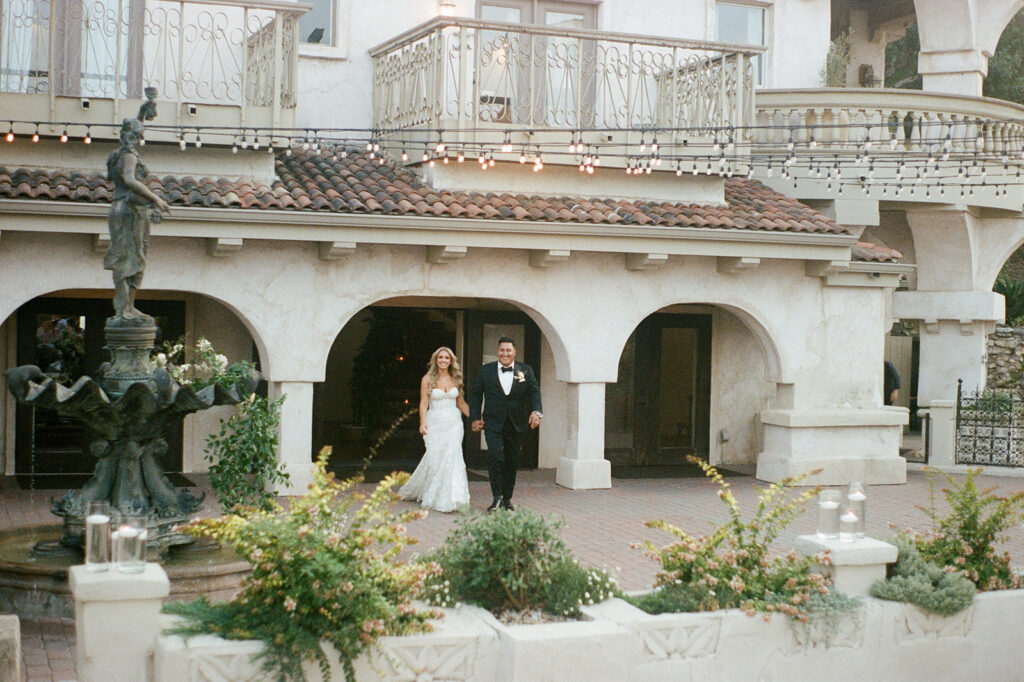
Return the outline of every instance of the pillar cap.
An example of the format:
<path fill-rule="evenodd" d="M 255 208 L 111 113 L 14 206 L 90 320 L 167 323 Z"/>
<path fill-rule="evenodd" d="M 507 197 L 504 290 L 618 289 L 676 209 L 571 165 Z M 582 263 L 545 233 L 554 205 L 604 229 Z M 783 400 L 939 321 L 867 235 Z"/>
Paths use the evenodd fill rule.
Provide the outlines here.
<path fill-rule="evenodd" d="M 815 534 L 798 536 L 795 545 L 797 552 L 805 556 L 812 556 L 829 550 L 832 566 L 844 566 L 882 564 L 888 564 L 896 561 L 898 557 L 898 548 L 890 543 L 867 537 L 858 539 L 852 542 L 848 542 L 837 539 L 822 539 Z"/>
<path fill-rule="evenodd" d="M 142 573 L 129 574 L 119 572 L 114 565 L 104 572 L 88 572 L 83 564 L 70 567 L 68 576 L 70 589 L 76 601 L 81 602 L 161 599 L 169 596 L 169 580 L 166 573 L 158 563 L 149 562 Z"/>

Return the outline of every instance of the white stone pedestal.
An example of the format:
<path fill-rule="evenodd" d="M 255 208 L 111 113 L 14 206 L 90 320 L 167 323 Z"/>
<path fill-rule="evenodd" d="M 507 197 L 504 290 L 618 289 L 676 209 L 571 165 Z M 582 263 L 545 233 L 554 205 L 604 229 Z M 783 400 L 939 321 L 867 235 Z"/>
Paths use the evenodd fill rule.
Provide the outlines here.
<path fill-rule="evenodd" d="M 16 682 L 21 679 L 20 667 L 21 663 L 20 624 L 19 618 L 15 615 L 0 615 L 0 682 Z"/>
<path fill-rule="evenodd" d="M 159 564 L 147 563 L 144 572 L 135 574 L 119 573 L 114 566 L 106 572 L 87 572 L 84 565 L 70 567 L 69 584 L 75 601 L 76 661 L 79 682 L 145 682 L 152 679 L 152 655 L 160 629 L 159 617 L 162 601 L 169 593 L 169 579 Z"/>
<path fill-rule="evenodd" d="M 815 535 L 803 535 L 796 538 L 795 549 L 803 556 L 813 556 L 829 550 L 832 566 L 819 566 L 820 572 L 832 579 L 834 589 L 849 596 L 867 596 L 873 582 L 886 578 L 886 564 L 896 562 L 899 550 L 894 545 L 871 538 L 861 538 L 852 542 L 842 541 L 838 539 L 823 539 Z"/>

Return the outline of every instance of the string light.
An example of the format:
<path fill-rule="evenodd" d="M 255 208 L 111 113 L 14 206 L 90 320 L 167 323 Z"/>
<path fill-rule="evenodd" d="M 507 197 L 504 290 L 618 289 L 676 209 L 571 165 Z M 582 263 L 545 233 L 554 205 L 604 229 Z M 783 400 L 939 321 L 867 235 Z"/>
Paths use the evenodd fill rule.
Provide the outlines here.
<path fill-rule="evenodd" d="M 88 145 L 92 143 L 91 131 L 89 127 L 87 125 L 85 137 L 83 138 L 83 142 Z"/>
<path fill-rule="evenodd" d="M 9 125 L 9 130 L 6 135 L 6 140 L 9 144 L 14 141 L 15 137 L 13 129 L 13 121 L 11 121 Z"/>
<path fill-rule="evenodd" d="M 35 125 L 35 129 L 32 137 L 32 141 L 33 143 L 37 143 L 38 142 L 40 138 L 39 131 L 39 125 L 37 122 Z"/>

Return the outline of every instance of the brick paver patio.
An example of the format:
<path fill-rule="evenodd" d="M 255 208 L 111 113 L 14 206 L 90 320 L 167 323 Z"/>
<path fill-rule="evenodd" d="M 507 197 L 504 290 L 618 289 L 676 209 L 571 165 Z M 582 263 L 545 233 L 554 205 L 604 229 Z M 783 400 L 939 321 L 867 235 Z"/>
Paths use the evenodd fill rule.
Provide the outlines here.
<path fill-rule="evenodd" d="M 610 490 L 572 491 L 555 485 L 553 470 L 521 472 L 514 502 L 521 507 L 564 519 L 563 538 L 582 561 L 615 571 L 624 590 L 649 588 L 658 566 L 629 545 L 647 538 L 659 544 L 671 540 L 669 534 L 644 528 L 644 521 L 661 518 L 698 535 L 726 518 L 726 506 L 718 500 L 715 486 L 703 478 L 614 480 Z M 26 682 L 74 680 L 74 624 L 68 621 L 22 622 L 23 661 Z M 924 473 L 911 471 L 906 486 L 868 486 L 867 533 L 884 539 L 891 534 L 887 524 L 925 528 L 928 519 L 915 507 L 928 504 L 930 486 Z M 49 500 L 60 491 L 21 491 L 10 477 L 0 477 L 0 527 L 7 528 L 54 521 L 49 512 Z M 433 513 L 409 529 L 421 542 L 415 549 L 423 552 L 441 543 L 460 515 Z M 804 512 L 779 539 L 777 548 L 788 552 L 796 535 L 813 532 L 815 522 L 814 513 Z M 752 509 L 760 483 L 749 477 L 727 478 L 744 509 Z M 1024 479 L 988 476 L 978 479 L 984 487 L 997 486 L 1002 493 L 1024 490 Z M 483 481 L 470 481 L 471 507 L 481 510 L 490 500 L 488 484 Z M 1006 546 L 1018 561 L 1024 563 L 1024 528 L 1014 531 Z M 191 476 L 207 489 L 203 476 Z"/>

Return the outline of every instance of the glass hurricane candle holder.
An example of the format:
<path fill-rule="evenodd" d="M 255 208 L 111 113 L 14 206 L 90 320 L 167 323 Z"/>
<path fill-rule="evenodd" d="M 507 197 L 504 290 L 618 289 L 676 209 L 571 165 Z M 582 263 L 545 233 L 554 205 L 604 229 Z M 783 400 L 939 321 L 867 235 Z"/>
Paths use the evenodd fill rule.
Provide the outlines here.
<path fill-rule="evenodd" d="M 116 531 L 114 531 L 116 552 L 115 553 L 118 571 L 124 573 L 140 573 L 144 571 L 146 560 L 146 545 L 148 537 L 147 528 L 147 516 L 138 514 L 126 514 L 118 525 Z"/>
<path fill-rule="evenodd" d="M 847 508 L 853 512 L 857 517 L 857 522 L 855 530 L 855 538 L 863 538 L 865 535 L 865 530 L 866 494 L 863 485 L 859 482 L 852 482 L 849 487 L 847 494 Z"/>
<path fill-rule="evenodd" d="M 820 538 L 829 539 L 836 539 L 839 535 L 839 509 L 840 493 L 836 490 L 825 489 L 819 493 L 818 504 L 817 533 Z"/>
<path fill-rule="evenodd" d="M 111 511 L 108 501 L 91 501 L 86 504 L 85 517 L 85 560 L 86 570 L 92 572 L 108 571 L 111 559 Z"/>

